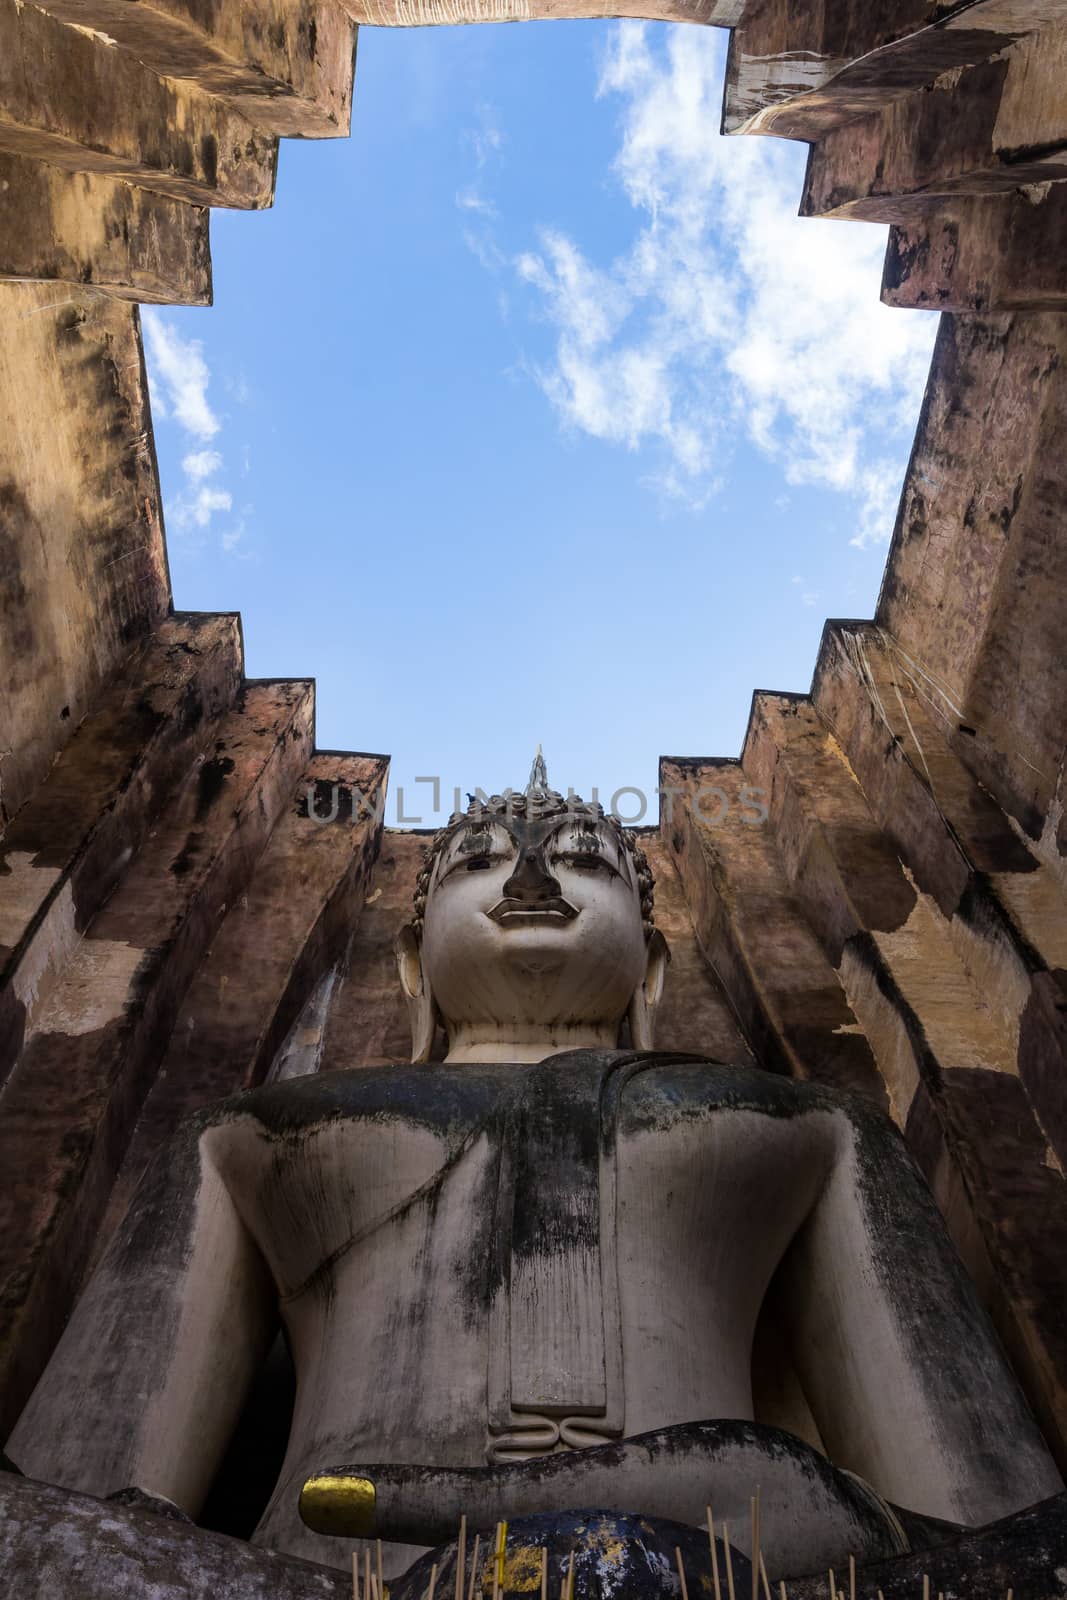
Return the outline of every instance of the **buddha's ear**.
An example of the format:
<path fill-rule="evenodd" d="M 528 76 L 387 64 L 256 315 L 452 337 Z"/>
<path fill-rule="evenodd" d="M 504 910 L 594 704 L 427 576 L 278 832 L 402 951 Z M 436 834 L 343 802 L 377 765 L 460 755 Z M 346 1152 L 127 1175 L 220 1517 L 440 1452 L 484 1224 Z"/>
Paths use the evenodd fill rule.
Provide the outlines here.
<path fill-rule="evenodd" d="M 653 1046 L 655 1015 L 662 993 L 670 953 L 665 939 L 659 929 L 654 929 L 647 942 L 645 976 L 631 1000 L 628 1017 L 632 1046 L 638 1050 L 651 1050 Z"/>
<path fill-rule="evenodd" d="M 436 1030 L 436 1008 L 423 970 L 419 937 L 415 925 L 407 924 L 398 934 L 394 946 L 400 980 L 407 1004 L 412 1038 L 412 1063 L 429 1062 Z"/>

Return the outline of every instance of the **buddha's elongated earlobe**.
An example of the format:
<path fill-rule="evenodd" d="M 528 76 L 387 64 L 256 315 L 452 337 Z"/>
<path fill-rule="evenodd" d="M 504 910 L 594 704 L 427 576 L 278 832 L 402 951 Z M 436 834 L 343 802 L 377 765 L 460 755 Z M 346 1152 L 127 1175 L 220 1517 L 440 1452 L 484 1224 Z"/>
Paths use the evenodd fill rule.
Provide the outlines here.
<path fill-rule="evenodd" d="M 401 985 L 407 1002 L 412 1038 L 412 1063 L 424 1063 L 430 1060 L 436 1029 L 436 1007 L 423 970 L 419 937 L 414 925 L 408 924 L 399 933 L 394 945 Z"/>
<path fill-rule="evenodd" d="M 651 1050 L 653 1046 L 655 1013 L 661 997 L 670 953 L 665 939 L 659 929 L 654 929 L 647 942 L 647 956 L 645 976 L 635 992 L 629 1007 L 628 1018 L 632 1046 L 638 1050 Z"/>

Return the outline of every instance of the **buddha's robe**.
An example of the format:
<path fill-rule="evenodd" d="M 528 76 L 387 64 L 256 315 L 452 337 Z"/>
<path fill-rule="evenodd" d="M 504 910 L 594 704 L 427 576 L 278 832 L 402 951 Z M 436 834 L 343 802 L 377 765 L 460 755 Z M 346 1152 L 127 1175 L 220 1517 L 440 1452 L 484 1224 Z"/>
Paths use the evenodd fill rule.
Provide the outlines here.
<path fill-rule="evenodd" d="M 348 1550 L 302 1526 L 296 1505 L 303 1480 L 330 1463 L 367 1461 L 476 1466 L 708 1418 L 753 1418 L 752 1349 L 757 1320 L 771 1286 L 817 1437 L 833 1461 L 863 1476 L 888 1501 L 974 1526 L 1058 1492 L 1061 1483 L 927 1191 L 892 1124 L 859 1102 L 757 1070 L 670 1056 L 581 1051 L 531 1066 L 429 1066 L 355 1070 L 267 1087 L 234 1098 L 195 1118 L 148 1175 L 7 1446 L 26 1474 L 102 1496 L 132 1485 L 198 1513 L 280 1316 L 297 1372 L 297 1399 L 286 1460 L 255 1539 L 292 1554 L 343 1566 Z"/>

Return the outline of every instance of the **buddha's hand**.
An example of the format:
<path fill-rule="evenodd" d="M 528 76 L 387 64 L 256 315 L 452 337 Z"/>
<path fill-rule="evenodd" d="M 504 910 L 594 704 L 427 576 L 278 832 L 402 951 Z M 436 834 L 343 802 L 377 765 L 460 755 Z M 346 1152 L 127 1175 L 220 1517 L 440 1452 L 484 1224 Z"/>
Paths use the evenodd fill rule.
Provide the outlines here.
<path fill-rule="evenodd" d="M 908 1548 L 898 1522 L 880 1499 L 851 1475 L 838 1471 L 818 1452 L 785 1431 L 745 1421 L 714 1421 L 681 1425 L 586 1449 L 563 1451 L 530 1462 L 507 1462 L 471 1469 L 391 1464 L 341 1466 L 307 1479 L 300 1497 L 300 1517 L 316 1532 L 349 1538 L 373 1538 L 432 1546 L 450 1541 L 463 1513 L 472 1529 L 528 1515 L 597 1508 L 702 1525 L 710 1502 L 717 1521 L 731 1524 L 738 1547 L 747 1552 L 750 1499 L 760 1487 L 764 1552 L 769 1566 L 787 1574 L 814 1570 L 851 1553 L 858 1559 L 875 1559 Z"/>

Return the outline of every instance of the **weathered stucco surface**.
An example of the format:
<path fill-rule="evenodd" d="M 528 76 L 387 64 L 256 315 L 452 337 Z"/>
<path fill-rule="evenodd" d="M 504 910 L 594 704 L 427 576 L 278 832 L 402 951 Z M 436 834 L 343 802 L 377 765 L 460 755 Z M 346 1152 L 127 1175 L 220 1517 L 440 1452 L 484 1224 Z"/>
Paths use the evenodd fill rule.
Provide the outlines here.
<path fill-rule="evenodd" d="M 136 307 L 66 286 L 27 283 L 0 285 L 0 679 L 5 687 L 0 713 L 0 823 L 12 818 L 40 783 L 55 755 L 88 710 L 105 677 L 168 611 L 170 592 Z"/>

